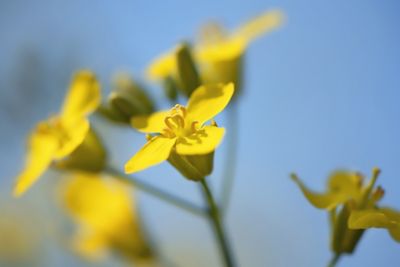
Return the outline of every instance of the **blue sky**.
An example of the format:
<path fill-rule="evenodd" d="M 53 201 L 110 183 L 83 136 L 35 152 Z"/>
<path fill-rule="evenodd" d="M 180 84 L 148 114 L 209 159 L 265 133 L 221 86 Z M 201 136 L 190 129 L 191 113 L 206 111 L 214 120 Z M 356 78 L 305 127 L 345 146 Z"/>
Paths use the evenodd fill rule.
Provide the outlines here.
<path fill-rule="evenodd" d="M 0 181 L 6 193 L 23 162 L 24 138 L 36 121 L 57 111 L 73 71 L 83 67 L 95 70 L 104 85 L 104 92 L 109 91 L 111 74 L 123 69 L 140 78 L 147 64 L 155 57 L 182 40 L 193 39 L 198 28 L 210 19 L 222 21 L 229 29 L 267 9 L 279 8 L 286 13 L 287 21 L 282 28 L 257 41 L 249 47 L 245 60 L 245 94 L 240 105 L 239 162 L 231 209 L 228 215 L 228 226 L 239 261 L 244 266 L 322 266 L 329 259 L 327 215 L 309 205 L 288 177 L 289 172 L 295 171 L 313 188 L 322 190 L 327 176 L 335 168 L 347 168 L 357 170 L 369 175 L 373 166 L 379 166 L 383 171 L 379 181 L 386 190 L 386 196 L 382 202 L 400 209 L 399 154 L 400 76 L 398 72 L 400 64 L 399 4 L 395 1 L 239 1 L 45 1 L 9 1 L 0 3 L 0 57 L 4 63 L 0 65 L 0 119 L 3 126 L 0 132 L 2 169 L 0 173 Z M 170 258 L 177 258 L 181 266 L 201 266 L 218 264 L 218 259 L 207 224 L 143 194 L 141 194 L 142 210 L 150 229 L 154 229 L 154 235 Z M 339 266 L 395 266 L 400 261 L 399 246 L 382 230 L 372 230 L 367 232 L 353 257 L 344 258 Z M 178 194 L 200 202 L 196 186 L 179 177 L 169 165 L 165 164 L 141 173 L 142 178 Z M 129 129 L 106 130 L 104 137 L 111 150 L 114 164 L 121 166 L 144 142 L 144 138 Z M 212 177 L 214 185 L 218 186 L 223 161 L 225 145 L 217 154 L 216 174 Z M 156 99 L 161 100 L 160 89 L 153 85 L 149 88 Z M 36 188 L 42 186 L 52 177 L 45 177 Z M 219 119 L 222 125 L 226 120 L 223 114 Z M 103 122 L 98 122 L 103 130 L 107 125 Z M 62 254 L 63 260 L 69 256 Z"/>

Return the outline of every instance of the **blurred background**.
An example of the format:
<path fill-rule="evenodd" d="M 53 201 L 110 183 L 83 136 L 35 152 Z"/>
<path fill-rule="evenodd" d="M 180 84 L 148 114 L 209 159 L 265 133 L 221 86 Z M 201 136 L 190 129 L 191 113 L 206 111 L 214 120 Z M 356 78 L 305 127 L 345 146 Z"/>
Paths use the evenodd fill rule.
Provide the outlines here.
<path fill-rule="evenodd" d="M 23 198 L 16 200 L 11 197 L 11 187 L 24 162 L 25 138 L 36 122 L 58 111 L 72 74 L 79 68 L 89 68 L 95 71 L 102 82 L 104 95 L 110 91 L 112 75 L 119 71 L 127 71 L 140 80 L 150 61 L 182 40 L 195 38 L 200 26 L 210 20 L 220 21 L 230 29 L 268 9 L 280 8 L 288 18 L 284 26 L 253 43 L 247 51 L 245 61 L 245 93 L 240 106 L 237 177 L 227 221 L 229 234 L 240 266 L 324 266 L 330 258 L 327 213 L 312 208 L 289 177 L 290 172 L 296 171 L 311 188 L 323 190 L 327 174 L 336 168 L 357 169 L 368 176 L 375 165 L 383 170 L 379 182 L 387 191 L 382 203 L 400 209 L 399 119 L 400 111 L 400 55 L 399 2 L 395 1 L 338 0 L 276 1 L 197 1 L 70 1 L 52 0 L 30 1 L 0 1 L 0 124 L 0 229 L 0 255 L 12 245 L 24 244 L 29 264 L 24 266 L 118 266 L 119 262 L 111 260 L 95 264 L 82 261 L 66 249 L 62 238 L 65 219 L 54 203 L 51 187 L 57 177 L 50 171 Z M 179 266 L 220 266 L 219 256 L 208 223 L 143 193 L 139 193 L 140 207 L 146 227 L 165 256 Z M 369 230 L 360 243 L 354 256 L 343 258 L 338 266 L 397 266 L 400 261 L 399 247 L 384 230 Z M 95 120 L 97 127 L 102 129 L 102 137 L 109 148 L 114 166 L 121 167 L 145 141 L 144 137 L 125 127 L 109 128 L 107 121 Z M 165 162 L 159 167 L 144 171 L 139 176 L 151 183 L 201 204 L 200 193 L 194 183 L 184 180 Z M 215 190 L 219 188 L 226 145 L 217 151 L 216 169 L 211 179 Z M 162 107 L 166 106 L 159 86 L 149 84 L 150 92 Z M 22 241 L 13 241 L 5 234 L 15 230 Z M 217 121 L 223 126 L 225 119 L 223 114 Z"/>

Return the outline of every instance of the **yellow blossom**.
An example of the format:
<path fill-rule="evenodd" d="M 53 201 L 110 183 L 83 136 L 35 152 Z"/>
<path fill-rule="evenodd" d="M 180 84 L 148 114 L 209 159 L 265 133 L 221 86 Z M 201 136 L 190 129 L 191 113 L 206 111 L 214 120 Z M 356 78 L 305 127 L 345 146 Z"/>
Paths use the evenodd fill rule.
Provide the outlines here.
<path fill-rule="evenodd" d="M 192 93 L 187 106 L 177 105 L 170 110 L 157 112 L 149 116 L 134 117 L 132 120 L 133 127 L 144 133 L 156 133 L 159 135 L 154 136 L 125 164 L 125 173 L 132 173 L 140 171 L 168 159 L 172 152 L 181 155 L 204 155 L 213 152 L 221 142 L 224 135 L 225 129 L 212 125 L 205 125 L 206 122 L 210 120 L 224 109 L 230 101 L 234 91 L 234 85 L 231 83 L 226 85 L 221 84 L 201 86 Z"/>
<path fill-rule="evenodd" d="M 242 57 L 248 45 L 257 38 L 278 27 L 282 24 L 283 18 L 282 12 L 278 10 L 274 10 L 263 13 L 240 26 L 229 34 L 220 26 L 214 23 L 209 24 L 204 27 L 199 42 L 194 45 L 194 57 L 200 71 L 200 75 L 204 83 L 225 83 L 234 82 L 237 91 L 240 86 L 242 67 Z M 147 71 L 149 78 L 153 80 L 162 80 L 170 77 L 177 80 L 177 68 L 176 49 L 166 53 L 152 62 Z"/>
<path fill-rule="evenodd" d="M 312 191 L 305 186 L 296 175 L 292 175 L 293 180 L 297 183 L 304 195 L 313 206 L 320 209 L 325 209 L 329 211 L 331 220 L 332 244 L 332 249 L 336 254 L 353 252 L 365 229 L 374 227 L 379 228 L 387 228 L 394 240 L 400 242 L 400 213 L 389 208 L 380 208 L 377 203 L 382 199 L 384 192 L 381 187 L 374 187 L 380 172 L 376 167 L 372 172 L 372 177 L 368 183 L 364 184 L 364 178 L 360 173 L 345 171 L 338 171 L 333 173 L 328 179 L 327 190 L 323 193 L 319 193 Z"/>
<path fill-rule="evenodd" d="M 50 117 L 48 120 L 40 122 L 38 124 L 31 134 L 28 140 L 28 147 L 26 163 L 24 168 L 18 177 L 14 190 L 14 195 L 19 196 L 25 192 L 46 170 L 54 160 L 59 160 L 64 158 L 70 154 L 82 143 L 90 128 L 87 116 L 97 108 L 100 102 L 100 86 L 95 77 L 91 72 L 85 70 L 77 73 L 73 79 L 60 113 L 59 115 Z"/>
<path fill-rule="evenodd" d="M 222 27 L 215 24 L 209 24 L 204 28 L 201 40 L 195 48 L 195 57 L 200 66 L 202 78 L 204 82 L 234 82 L 236 87 L 240 87 L 242 61 L 242 57 L 248 45 L 257 38 L 273 30 L 281 25 L 283 18 L 282 12 L 278 10 L 274 10 L 263 13 L 240 26 L 231 33 L 227 35 Z"/>
<path fill-rule="evenodd" d="M 99 174 L 78 172 L 71 176 L 62 184 L 61 188 L 66 210 L 67 210 L 79 227 L 73 240 L 73 246 L 82 256 L 94 260 L 103 258 L 110 253 L 116 253 L 124 257 L 135 261 L 142 260 L 149 260 L 152 255 L 150 248 L 143 234 L 140 224 L 140 220 L 135 202 L 131 195 L 132 191 L 126 184 L 111 177 L 103 176 Z"/>

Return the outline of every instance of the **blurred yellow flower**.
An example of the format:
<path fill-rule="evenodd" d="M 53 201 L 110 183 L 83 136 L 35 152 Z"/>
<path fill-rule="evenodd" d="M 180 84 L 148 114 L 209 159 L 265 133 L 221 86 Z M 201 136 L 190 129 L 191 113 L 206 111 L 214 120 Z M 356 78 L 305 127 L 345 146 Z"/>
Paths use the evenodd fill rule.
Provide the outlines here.
<path fill-rule="evenodd" d="M 332 237 L 332 248 L 335 253 L 352 253 L 363 233 L 364 229 L 375 227 L 387 229 L 395 241 L 400 242 L 400 213 L 389 208 L 379 208 L 378 203 L 382 198 L 384 194 L 383 188 L 379 187 L 374 188 L 375 184 L 380 172 L 376 167 L 373 171 L 371 179 L 367 184 L 363 184 L 364 177 L 360 173 L 345 171 L 336 171 L 328 179 L 327 189 L 325 193 L 317 193 L 310 190 L 304 185 L 296 175 L 292 174 L 292 179 L 297 183 L 304 195 L 313 206 L 320 209 L 325 209 L 330 212 Z"/>
<path fill-rule="evenodd" d="M 79 226 L 73 242 L 74 248 L 83 256 L 89 259 L 100 259 L 105 257 L 109 253 L 114 252 L 130 260 L 148 260 L 152 258 L 152 253 L 140 225 L 140 220 L 135 202 L 132 196 L 132 190 L 126 184 L 111 177 L 102 176 L 100 174 L 77 172 L 66 180 L 61 187 L 65 208 Z"/>
<path fill-rule="evenodd" d="M 242 57 L 248 45 L 257 38 L 275 29 L 281 25 L 284 17 L 282 12 L 278 10 L 273 10 L 265 12 L 245 23 L 236 29 L 230 34 L 226 34 L 225 30 L 220 26 L 214 23 L 205 26 L 203 30 L 200 42 L 195 47 L 195 57 L 200 66 L 202 80 L 206 83 L 221 82 L 225 83 L 229 82 L 233 82 L 237 88 L 240 88 L 242 61 Z"/>
<path fill-rule="evenodd" d="M 234 85 L 230 83 L 226 85 L 221 84 L 201 86 L 192 93 L 187 106 L 177 105 L 170 110 L 157 112 L 149 116 L 134 117 L 132 120 L 133 127 L 144 133 L 159 133 L 159 135 L 153 137 L 125 164 L 125 173 L 132 173 L 140 171 L 168 159 L 172 151 L 179 155 L 203 155 L 214 151 L 221 142 L 224 135 L 225 129 L 212 125 L 203 125 L 208 121 L 222 111 L 228 104 L 234 92 Z"/>
<path fill-rule="evenodd" d="M 248 45 L 257 38 L 275 29 L 281 25 L 284 17 L 282 12 L 278 10 L 273 10 L 264 13 L 256 17 L 245 23 L 236 29 L 230 34 L 226 34 L 225 30 L 217 24 L 211 23 L 204 27 L 199 41 L 194 47 L 194 57 L 200 71 L 200 75 L 204 83 L 226 83 L 233 82 L 236 89 L 240 88 L 241 72 L 242 65 L 241 59 Z M 168 77 L 174 78 L 177 81 L 177 66 L 176 51 L 174 50 L 166 53 L 153 61 L 149 66 L 147 72 L 149 78 L 153 80 L 162 80 Z"/>
<path fill-rule="evenodd" d="M 62 159 L 71 153 L 82 143 L 90 128 L 87 116 L 95 110 L 100 103 L 100 86 L 93 73 L 85 70 L 77 73 L 74 77 L 60 113 L 58 116 L 51 116 L 48 120 L 40 122 L 31 134 L 28 140 L 28 149 L 26 163 L 24 168 L 18 177 L 14 190 L 14 195 L 19 196 L 25 192 L 46 170 L 53 161 Z"/>

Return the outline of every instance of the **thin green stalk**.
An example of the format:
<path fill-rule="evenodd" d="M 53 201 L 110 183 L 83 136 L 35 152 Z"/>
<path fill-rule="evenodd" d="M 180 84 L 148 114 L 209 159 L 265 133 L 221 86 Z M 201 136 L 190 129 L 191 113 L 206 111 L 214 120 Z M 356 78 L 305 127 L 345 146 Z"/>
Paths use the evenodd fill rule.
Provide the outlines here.
<path fill-rule="evenodd" d="M 221 212 L 225 215 L 229 205 L 233 188 L 236 169 L 237 163 L 237 150 L 239 137 L 238 116 L 238 102 L 234 101 L 227 113 L 227 126 L 229 130 L 229 134 L 227 136 L 227 147 L 223 176 L 221 197 L 222 195 L 221 204 Z"/>
<path fill-rule="evenodd" d="M 205 212 L 203 208 L 199 207 L 192 203 L 191 203 L 184 199 L 173 195 L 162 190 L 154 186 L 139 180 L 131 176 L 129 176 L 113 168 L 109 167 L 106 171 L 108 173 L 117 179 L 118 179 L 132 185 L 136 188 L 152 195 L 175 206 L 191 213 L 195 215 L 201 216 L 205 216 Z"/>
<path fill-rule="evenodd" d="M 219 210 L 216 204 L 212 194 L 205 179 L 202 179 L 201 182 L 202 190 L 203 194 L 208 206 L 208 214 L 210 223 L 212 226 L 222 254 L 224 261 L 226 267 L 234 267 L 235 265 L 233 258 L 225 232 L 221 221 L 220 214 Z"/>
<path fill-rule="evenodd" d="M 339 253 L 338 253 L 334 254 L 334 255 L 328 264 L 328 267 L 335 267 L 339 260 L 341 256 L 341 254 Z"/>

